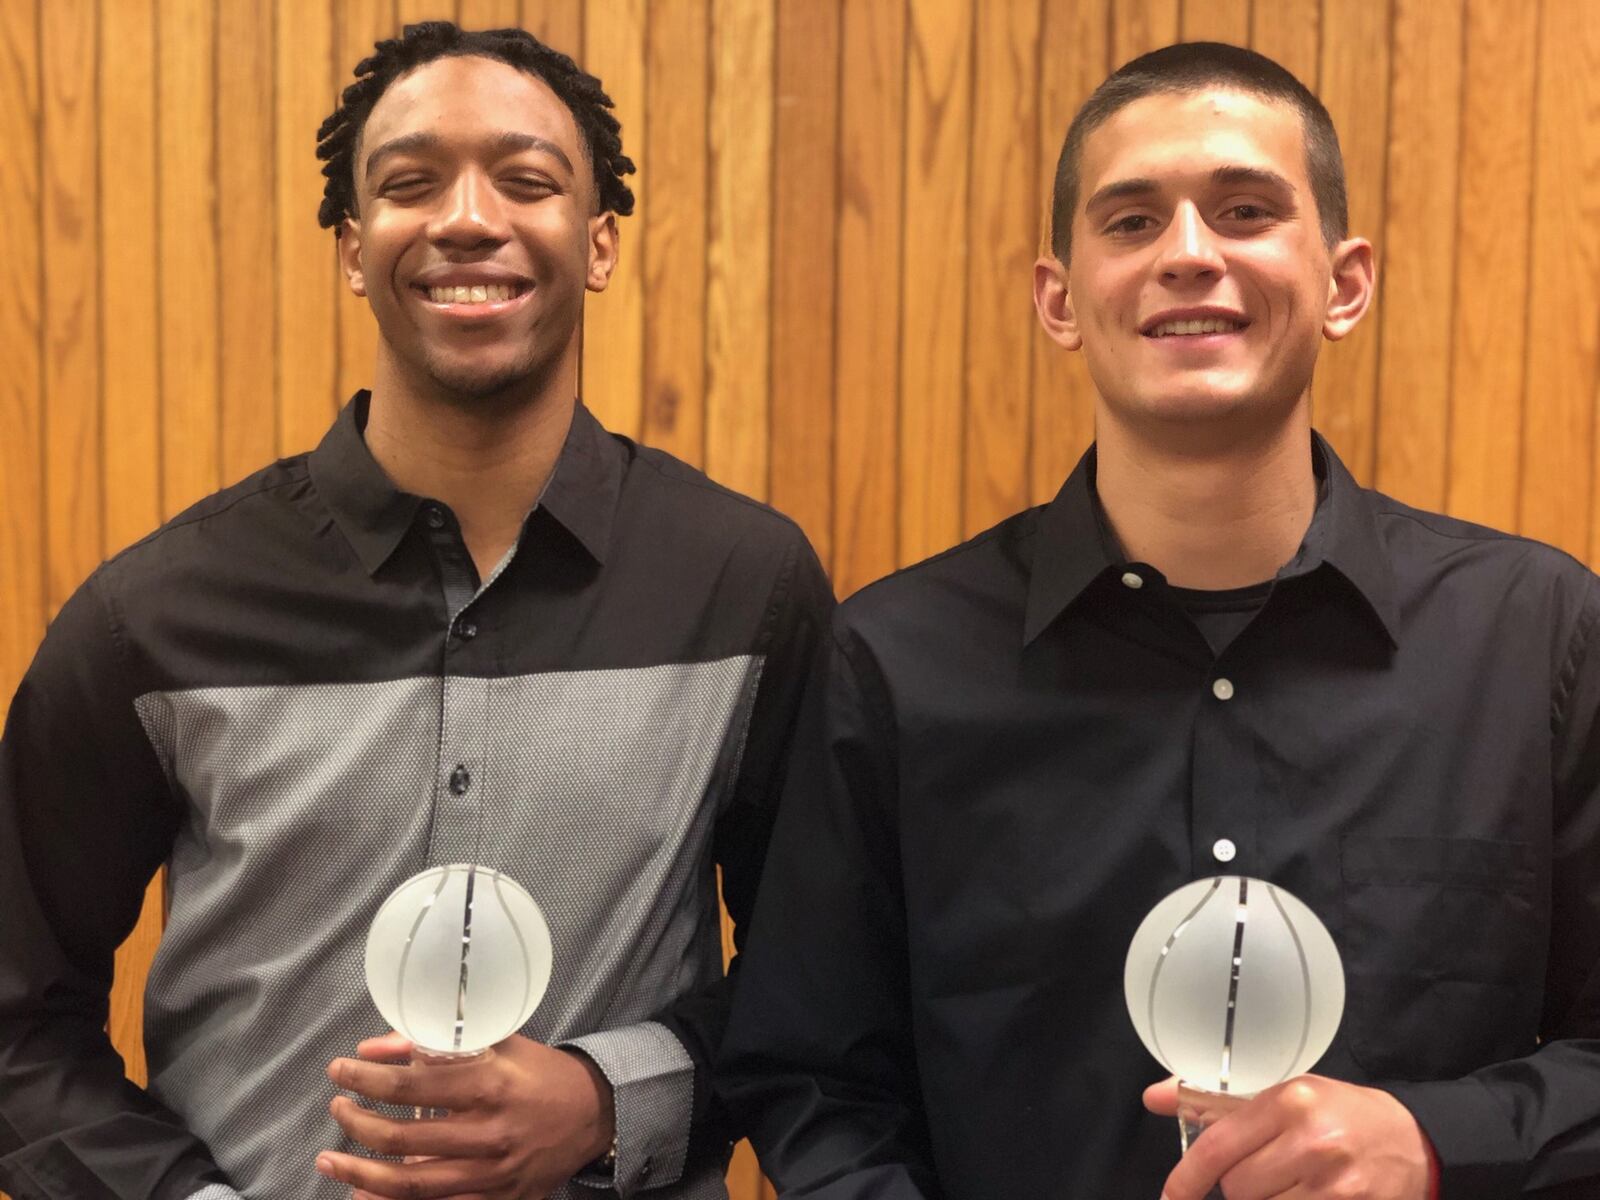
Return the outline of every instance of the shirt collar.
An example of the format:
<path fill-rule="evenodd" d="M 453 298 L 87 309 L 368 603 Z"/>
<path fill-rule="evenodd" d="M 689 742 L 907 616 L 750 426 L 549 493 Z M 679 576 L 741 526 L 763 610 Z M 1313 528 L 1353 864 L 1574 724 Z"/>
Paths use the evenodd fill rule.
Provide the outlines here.
<path fill-rule="evenodd" d="M 368 574 L 375 574 L 391 556 L 413 524 L 424 498 L 397 489 L 370 453 L 363 436 L 371 393 L 362 389 L 347 404 L 308 461 L 311 480 Z M 536 507 L 569 533 L 597 563 L 603 563 L 621 487 L 626 453 L 580 402 L 575 407 L 573 418 L 555 468 Z"/>
<path fill-rule="evenodd" d="M 1398 613 L 1394 575 L 1379 532 L 1372 494 L 1359 486 L 1321 435 L 1312 433 L 1312 449 L 1326 483 L 1306 536 L 1296 556 L 1279 572 L 1278 579 L 1307 575 L 1325 564 L 1348 584 L 1392 646 L 1397 643 Z M 1038 542 L 1024 615 L 1024 644 L 1030 643 L 1109 569 L 1124 567 L 1120 551 L 1099 524 L 1095 491 L 1096 450 L 1092 445 L 1040 517 Z"/>

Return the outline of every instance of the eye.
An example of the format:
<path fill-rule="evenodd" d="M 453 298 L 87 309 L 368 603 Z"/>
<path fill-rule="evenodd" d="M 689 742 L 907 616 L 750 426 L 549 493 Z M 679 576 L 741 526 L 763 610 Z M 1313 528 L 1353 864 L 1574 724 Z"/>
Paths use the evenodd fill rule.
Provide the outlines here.
<path fill-rule="evenodd" d="M 430 182 L 427 177 L 411 175 L 409 176 L 399 176 L 384 182 L 378 193 L 384 197 L 402 201 L 423 194 Z"/>
<path fill-rule="evenodd" d="M 1274 214 L 1268 209 L 1260 205 L 1252 203 L 1241 203 L 1233 205 L 1226 209 L 1223 215 L 1228 218 L 1245 223 L 1258 223 L 1271 219 Z"/>
<path fill-rule="evenodd" d="M 542 176 L 518 174 L 503 178 L 502 185 L 517 195 L 530 198 L 538 198 L 553 194 L 558 190 L 550 180 Z"/>
<path fill-rule="evenodd" d="M 1151 217 L 1140 214 L 1132 214 L 1115 219 L 1106 227 L 1105 232 L 1112 236 L 1130 236 L 1145 232 L 1154 225 L 1154 221 Z"/>

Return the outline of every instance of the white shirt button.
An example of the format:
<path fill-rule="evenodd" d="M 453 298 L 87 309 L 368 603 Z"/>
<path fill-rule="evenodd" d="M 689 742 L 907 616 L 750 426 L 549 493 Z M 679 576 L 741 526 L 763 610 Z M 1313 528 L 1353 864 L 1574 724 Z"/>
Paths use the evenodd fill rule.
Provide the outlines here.
<path fill-rule="evenodd" d="M 1212 850 L 1215 859 L 1221 863 L 1230 863 L 1236 856 L 1237 850 L 1235 845 L 1230 839 L 1220 838 L 1214 844 Z"/>
<path fill-rule="evenodd" d="M 1138 589 L 1143 586 L 1144 581 L 1140 575 L 1132 571 L 1127 571 L 1121 577 L 1122 583 L 1129 588 L 1134 589 Z"/>
<path fill-rule="evenodd" d="M 1234 686 L 1228 678 L 1217 678 L 1212 685 L 1213 694 L 1218 700 L 1226 701 L 1232 698 L 1235 693 Z"/>

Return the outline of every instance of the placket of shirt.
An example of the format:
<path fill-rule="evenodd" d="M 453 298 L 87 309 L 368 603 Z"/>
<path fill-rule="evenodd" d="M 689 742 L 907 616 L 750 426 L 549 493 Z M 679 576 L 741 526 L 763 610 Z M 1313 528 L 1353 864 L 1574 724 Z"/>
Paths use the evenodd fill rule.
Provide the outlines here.
<path fill-rule="evenodd" d="M 1253 724 L 1262 710 L 1259 673 L 1253 671 L 1247 648 L 1250 632 L 1247 625 L 1195 681 L 1200 690 L 1192 744 L 1191 783 L 1191 860 L 1196 877 L 1212 874 L 1259 875 L 1258 831 L 1262 785 Z"/>
<path fill-rule="evenodd" d="M 489 794 L 493 679 L 460 673 L 455 666 L 479 634 L 472 608 L 505 570 L 515 553 L 515 544 L 480 586 L 475 584 L 476 572 L 453 516 L 441 505 L 431 503 L 424 508 L 424 522 L 442 581 L 448 619 L 443 635 L 440 702 L 434 804 L 427 854 L 428 865 L 481 861 L 485 846 L 495 843 L 486 828 Z"/>

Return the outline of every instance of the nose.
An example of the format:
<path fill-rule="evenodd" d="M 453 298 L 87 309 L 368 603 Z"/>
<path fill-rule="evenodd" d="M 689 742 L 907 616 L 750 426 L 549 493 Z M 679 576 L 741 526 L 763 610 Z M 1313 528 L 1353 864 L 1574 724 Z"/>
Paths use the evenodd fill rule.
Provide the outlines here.
<path fill-rule="evenodd" d="M 1183 200 L 1179 205 L 1163 238 L 1159 262 L 1162 279 L 1173 282 L 1214 278 L 1225 270 L 1215 234 L 1192 202 Z"/>
<path fill-rule="evenodd" d="M 428 232 L 434 241 L 459 249 L 472 249 L 500 244 L 507 240 L 506 213 L 499 194 L 491 182 L 479 170 L 469 169 L 461 172 L 450 187 L 443 192 Z"/>

